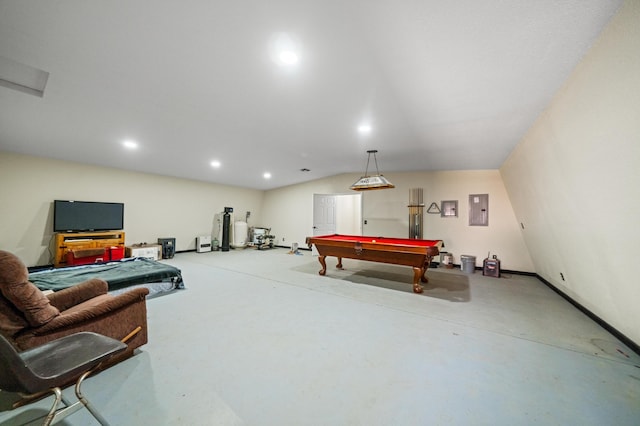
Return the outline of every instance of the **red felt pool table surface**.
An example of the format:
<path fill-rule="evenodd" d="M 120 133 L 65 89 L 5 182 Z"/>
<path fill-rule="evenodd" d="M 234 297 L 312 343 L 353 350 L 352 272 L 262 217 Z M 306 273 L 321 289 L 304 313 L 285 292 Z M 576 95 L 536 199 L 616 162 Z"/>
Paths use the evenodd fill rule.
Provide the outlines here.
<path fill-rule="evenodd" d="M 309 246 L 315 245 L 319 255 L 319 261 L 322 267 L 318 274 L 326 275 L 326 256 L 333 256 L 338 258 L 337 268 L 342 268 L 342 258 L 347 258 L 410 266 L 414 269 L 413 291 L 420 294 L 423 290 L 419 282 L 428 282 L 426 272 L 433 257 L 439 254 L 439 250 L 442 246 L 442 240 L 426 240 L 365 236 L 332 234 L 329 235 L 309 237 L 305 240 Z"/>
<path fill-rule="evenodd" d="M 442 241 L 440 240 L 424 240 L 416 239 L 394 238 L 384 237 L 362 236 L 331 234 L 331 235 L 308 237 L 325 241 L 354 241 L 374 243 L 396 245 L 401 245 L 425 247 L 436 246 L 441 245 Z"/>

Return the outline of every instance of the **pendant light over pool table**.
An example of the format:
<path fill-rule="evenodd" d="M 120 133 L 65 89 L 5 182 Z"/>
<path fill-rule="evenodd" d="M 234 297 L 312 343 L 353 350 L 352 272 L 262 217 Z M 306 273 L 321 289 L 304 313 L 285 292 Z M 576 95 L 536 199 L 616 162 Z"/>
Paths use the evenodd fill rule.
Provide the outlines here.
<path fill-rule="evenodd" d="M 350 187 L 351 190 L 360 191 L 387 189 L 396 187 L 386 179 L 383 175 L 379 173 L 376 154 L 378 150 L 367 150 L 368 156 L 367 164 L 364 176 L 363 176 Z M 373 154 L 376 167 L 376 174 L 369 176 L 368 174 L 368 170 L 371 154 Z"/>

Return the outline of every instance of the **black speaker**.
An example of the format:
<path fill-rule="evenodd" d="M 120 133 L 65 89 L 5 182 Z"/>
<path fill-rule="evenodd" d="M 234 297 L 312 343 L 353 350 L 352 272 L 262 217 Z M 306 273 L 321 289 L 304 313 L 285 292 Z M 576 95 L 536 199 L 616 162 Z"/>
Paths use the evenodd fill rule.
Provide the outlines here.
<path fill-rule="evenodd" d="M 225 208 L 225 214 L 224 212 L 223 219 L 222 238 L 221 251 L 226 252 L 230 251 L 230 214 L 226 210 L 228 208 Z"/>
<path fill-rule="evenodd" d="M 161 245 L 162 251 L 162 259 L 168 259 L 173 258 L 175 254 L 175 238 L 158 238 L 158 244 Z"/>

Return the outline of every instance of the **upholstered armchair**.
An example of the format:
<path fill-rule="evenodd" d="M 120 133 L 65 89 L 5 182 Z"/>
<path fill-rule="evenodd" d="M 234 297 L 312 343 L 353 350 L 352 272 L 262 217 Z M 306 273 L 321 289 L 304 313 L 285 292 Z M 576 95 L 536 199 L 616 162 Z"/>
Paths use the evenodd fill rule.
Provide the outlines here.
<path fill-rule="evenodd" d="M 126 339 L 128 348 L 117 360 L 130 356 L 134 349 L 147 342 L 146 288 L 136 288 L 116 296 L 108 295 L 108 284 L 100 279 L 91 279 L 77 285 L 46 295 L 28 280 L 28 270 L 19 258 L 11 253 L 0 250 L 0 331 L 19 351 L 38 346 L 61 337 L 83 331 L 89 331 L 108 336 L 118 340 Z"/>

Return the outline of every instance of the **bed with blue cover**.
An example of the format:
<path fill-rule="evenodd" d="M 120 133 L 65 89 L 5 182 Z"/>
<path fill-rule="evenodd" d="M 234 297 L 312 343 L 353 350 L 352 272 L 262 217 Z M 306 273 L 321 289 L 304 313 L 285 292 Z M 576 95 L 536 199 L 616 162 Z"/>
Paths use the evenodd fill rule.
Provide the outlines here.
<path fill-rule="evenodd" d="M 100 278 L 107 282 L 110 293 L 120 293 L 134 287 L 144 286 L 150 290 L 150 296 L 185 288 L 182 277 L 181 270 L 170 265 L 144 258 L 128 258 L 119 261 L 97 264 L 86 265 L 44 270 L 30 273 L 29 280 L 42 290 L 48 290 L 57 291 L 80 283 L 91 278 Z"/>

